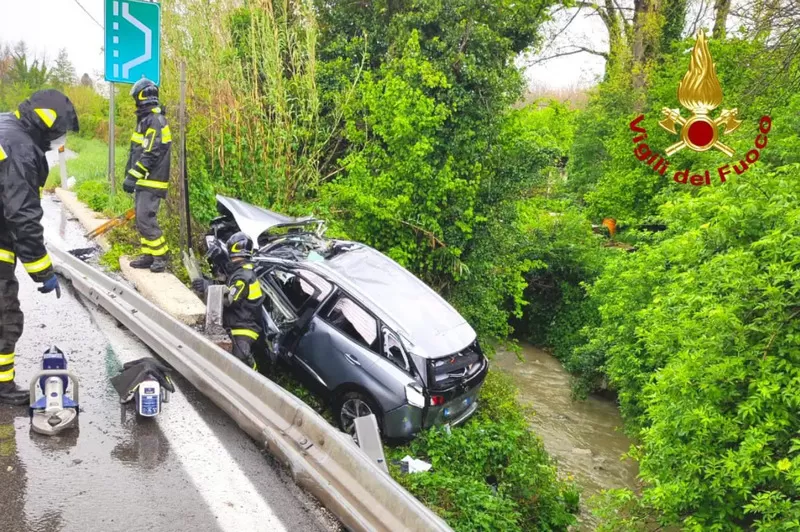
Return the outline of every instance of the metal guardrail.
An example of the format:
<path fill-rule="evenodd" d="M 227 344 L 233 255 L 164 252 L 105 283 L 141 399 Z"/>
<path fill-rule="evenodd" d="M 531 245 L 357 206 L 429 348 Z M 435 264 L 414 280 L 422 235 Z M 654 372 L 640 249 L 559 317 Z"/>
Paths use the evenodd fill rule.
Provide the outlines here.
<path fill-rule="evenodd" d="M 254 372 L 196 331 L 176 320 L 131 289 L 53 245 L 47 243 L 57 271 L 70 280 L 78 292 L 110 313 L 224 411 L 246 432 L 289 468 L 296 483 L 318 498 L 348 529 L 356 531 L 451 531 L 446 523 L 379 468 L 357 447 L 349 436 L 339 431 L 299 399 L 262 375 Z"/>

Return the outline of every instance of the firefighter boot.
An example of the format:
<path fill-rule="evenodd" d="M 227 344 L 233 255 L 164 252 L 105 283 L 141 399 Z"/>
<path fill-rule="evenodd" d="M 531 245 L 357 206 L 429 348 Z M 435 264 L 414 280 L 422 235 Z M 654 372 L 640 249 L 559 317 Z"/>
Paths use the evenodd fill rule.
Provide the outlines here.
<path fill-rule="evenodd" d="M 17 386 L 13 381 L 5 382 L 0 383 L 0 403 L 12 405 L 24 405 L 28 403 L 30 398 L 29 390 Z"/>
<path fill-rule="evenodd" d="M 150 271 L 156 273 L 160 273 L 165 271 L 169 263 L 169 251 L 163 255 L 155 257 L 150 267 Z"/>
<path fill-rule="evenodd" d="M 149 269 L 154 262 L 154 259 L 152 255 L 142 254 L 130 262 L 130 266 L 133 268 L 142 269 Z"/>

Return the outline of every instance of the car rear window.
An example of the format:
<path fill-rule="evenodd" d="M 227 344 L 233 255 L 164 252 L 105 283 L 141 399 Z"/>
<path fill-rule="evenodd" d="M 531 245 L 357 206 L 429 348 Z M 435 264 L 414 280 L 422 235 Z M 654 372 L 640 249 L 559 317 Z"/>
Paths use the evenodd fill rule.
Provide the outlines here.
<path fill-rule="evenodd" d="M 475 343 L 458 353 L 429 361 L 429 386 L 434 390 L 443 390 L 455 385 L 462 381 L 470 378 L 478 372 L 482 366 L 482 354 L 476 341 Z"/>

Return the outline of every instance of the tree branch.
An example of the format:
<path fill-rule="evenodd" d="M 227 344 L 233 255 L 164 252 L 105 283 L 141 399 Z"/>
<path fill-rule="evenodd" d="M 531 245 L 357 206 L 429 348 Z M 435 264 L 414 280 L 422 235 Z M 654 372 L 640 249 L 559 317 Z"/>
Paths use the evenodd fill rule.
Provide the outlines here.
<path fill-rule="evenodd" d="M 583 53 L 587 53 L 601 57 L 608 60 L 608 53 L 603 52 L 580 46 L 575 46 L 575 49 L 567 51 L 558 52 L 546 57 L 536 59 L 528 62 L 528 66 L 530 66 L 543 63 L 547 61 L 561 57 L 569 56 Z"/>

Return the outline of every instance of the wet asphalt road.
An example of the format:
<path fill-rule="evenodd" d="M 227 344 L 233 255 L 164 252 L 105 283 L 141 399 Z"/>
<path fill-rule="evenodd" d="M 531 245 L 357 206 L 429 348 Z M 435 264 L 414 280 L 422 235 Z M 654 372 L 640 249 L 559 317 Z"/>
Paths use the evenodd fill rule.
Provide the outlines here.
<path fill-rule="evenodd" d="M 62 298 L 42 294 L 19 267 L 20 297 L 25 315 L 25 331 L 17 347 L 17 381 L 25 386 L 41 363 L 41 354 L 53 343 L 67 353 L 70 368 L 79 376 L 81 409 L 79 428 L 50 438 L 31 432 L 26 408 L 0 405 L 0 532 L 171 530 L 185 531 L 297 531 L 338 530 L 337 522 L 305 493 L 224 414 L 180 377 L 175 380 L 178 391 L 156 419 L 137 419 L 130 405 L 123 406 L 109 381 L 126 361 L 152 355 L 148 349 L 104 311 L 84 302 L 62 278 Z M 54 197 L 45 197 L 45 235 L 48 240 L 62 239 L 68 248 L 87 246 L 76 223 L 66 222 Z"/>

